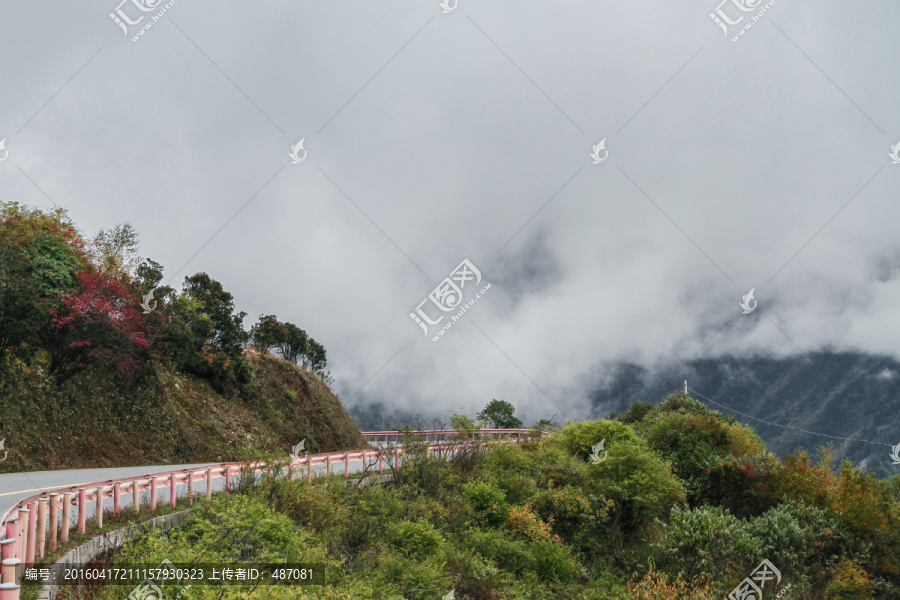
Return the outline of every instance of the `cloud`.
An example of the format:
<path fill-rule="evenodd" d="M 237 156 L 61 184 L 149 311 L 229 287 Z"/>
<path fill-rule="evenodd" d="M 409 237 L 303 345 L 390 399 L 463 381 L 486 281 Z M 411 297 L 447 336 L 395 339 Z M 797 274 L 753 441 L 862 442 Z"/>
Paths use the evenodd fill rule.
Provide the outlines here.
<path fill-rule="evenodd" d="M 706 16 L 713 6 L 553 6 L 529 0 L 509 11 L 464 1 L 448 16 L 435 5 L 402 2 L 308 5 L 280 2 L 262 11 L 250 3 L 178 3 L 135 44 L 101 11 L 56 4 L 36 20 L 26 4 L 7 7 L 0 31 L 7 47 L 18 50 L 1 92 L 0 136 L 6 136 L 11 158 L 0 165 L 0 198 L 50 205 L 18 167 L 90 232 L 128 219 L 142 234 L 142 253 L 166 265 L 167 279 L 205 270 L 235 294 L 238 309 L 294 321 L 325 345 L 343 399 L 405 411 L 478 410 L 492 398 L 509 399 L 530 417 L 587 415 L 592 391 L 622 360 L 654 369 L 700 357 L 760 354 L 783 356 L 829 348 L 897 355 L 900 249 L 896 236 L 896 175 L 885 153 L 900 137 L 896 105 L 900 79 L 888 52 L 894 36 L 890 17 L 873 22 L 838 6 L 802 10 L 785 1 L 734 44 Z M 493 288 L 437 344 L 407 316 L 465 257 L 477 265 Z M 302 137 L 308 158 L 292 166 L 286 152 Z M 744 316 L 737 304 L 754 287 L 759 309 Z M 595 166 L 587 153 L 603 137 L 610 155 Z M 773 17 L 794 43 L 767 21 Z"/>

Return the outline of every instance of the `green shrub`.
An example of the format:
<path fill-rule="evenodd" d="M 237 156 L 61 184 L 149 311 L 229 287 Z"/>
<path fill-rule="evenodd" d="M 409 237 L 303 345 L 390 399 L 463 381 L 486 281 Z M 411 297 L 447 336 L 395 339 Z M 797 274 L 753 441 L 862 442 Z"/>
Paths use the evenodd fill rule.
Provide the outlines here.
<path fill-rule="evenodd" d="M 636 402 L 628 406 L 629 407 L 623 413 L 619 414 L 614 412 L 609 415 L 608 419 L 617 421 L 628 424 L 641 422 L 648 413 L 653 410 L 654 406 L 653 404 L 644 402 Z"/>
<path fill-rule="evenodd" d="M 663 571 L 690 584 L 715 584 L 726 586 L 745 577 L 760 560 L 761 550 L 759 541 L 752 536 L 747 523 L 739 520 L 720 507 L 703 507 L 692 510 L 676 507 L 671 510 L 669 524 L 663 524 L 662 539 L 653 546 L 656 551 L 657 563 Z"/>
<path fill-rule="evenodd" d="M 438 596 L 434 590 L 448 590 L 452 588 L 451 578 L 444 573 L 443 562 L 434 557 L 423 560 L 409 558 L 393 553 L 389 553 L 383 557 L 375 571 L 376 579 L 380 579 L 380 584 L 375 588 L 380 590 L 380 597 L 394 599 L 406 598 L 415 599 L 433 599 Z"/>
<path fill-rule="evenodd" d="M 658 414 L 643 423 L 648 445 L 672 462 L 673 470 L 687 485 L 693 497 L 705 478 L 708 470 L 731 457 L 739 458 L 765 456 L 765 446 L 753 430 L 740 424 L 732 423 L 716 413 L 697 414 L 676 412 Z"/>
<path fill-rule="evenodd" d="M 465 495 L 475 511 L 481 515 L 489 525 L 501 525 L 506 521 L 508 510 L 508 505 L 504 491 L 499 488 L 494 484 L 482 481 L 473 481 L 464 486 Z"/>
<path fill-rule="evenodd" d="M 684 501 L 686 497 L 684 485 L 671 471 L 670 464 L 648 448 L 644 440 L 620 441 L 608 447 L 608 458 L 599 464 L 587 465 L 594 493 L 614 502 L 615 523 L 621 533 L 632 533 L 648 522 L 667 513 L 675 505 Z"/>
<path fill-rule="evenodd" d="M 567 548 L 556 543 L 547 541 L 531 544 L 529 548 L 533 561 L 533 569 L 541 579 L 564 583 L 569 581 L 578 569 L 578 565 Z"/>
<path fill-rule="evenodd" d="M 433 555 L 444 543 L 444 539 L 440 532 L 429 523 L 425 521 L 403 521 L 391 527 L 390 544 L 408 557 L 420 559 Z"/>
<path fill-rule="evenodd" d="M 552 524 L 553 531 L 568 541 L 572 540 L 577 534 L 590 535 L 604 522 L 608 519 L 608 513 L 612 503 L 601 497 L 589 496 L 582 489 L 571 486 L 542 490 L 537 494 L 532 502 L 535 513 L 541 517 L 544 521 Z"/>
<path fill-rule="evenodd" d="M 605 440 L 606 451 L 622 441 L 637 441 L 638 437 L 630 426 L 617 421 L 600 421 L 567 422 L 561 432 L 553 435 L 569 453 L 586 460 L 592 452 L 593 447 L 600 442 Z"/>
<path fill-rule="evenodd" d="M 531 476 L 534 466 L 532 452 L 527 452 L 517 445 L 511 444 L 494 444 L 484 457 L 483 469 L 486 474 L 505 494 L 507 502 L 514 504 L 520 504 L 526 502 L 535 493 L 536 480 Z"/>
<path fill-rule="evenodd" d="M 533 558 L 527 542 L 514 539 L 508 534 L 501 530 L 476 530 L 470 531 L 465 540 L 466 545 L 486 558 L 492 561 L 500 568 L 515 574 L 520 574 L 525 571 L 533 570 Z"/>

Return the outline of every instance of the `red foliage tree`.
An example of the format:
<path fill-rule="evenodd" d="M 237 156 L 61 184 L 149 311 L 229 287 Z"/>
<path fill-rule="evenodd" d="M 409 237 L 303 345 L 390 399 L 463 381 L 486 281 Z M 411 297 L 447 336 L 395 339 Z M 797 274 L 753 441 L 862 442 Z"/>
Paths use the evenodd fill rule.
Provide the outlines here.
<path fill-rule="evenodd" d="M 50 309 L 51 323 L 47 345 L 50 355 L 50 372 L 60 385 L 78 373 L 92 366 L 113 367 L 120 375 L 127 376 L 135 372 L 142 361 L 151 355 L 152 324 L 138 309 L 139 299 L 134 296 L 127 285 L 102 273 L 86 271 L 78 275 L 79 285 L 78 290 L 59 296 L 61 307 Z"/>

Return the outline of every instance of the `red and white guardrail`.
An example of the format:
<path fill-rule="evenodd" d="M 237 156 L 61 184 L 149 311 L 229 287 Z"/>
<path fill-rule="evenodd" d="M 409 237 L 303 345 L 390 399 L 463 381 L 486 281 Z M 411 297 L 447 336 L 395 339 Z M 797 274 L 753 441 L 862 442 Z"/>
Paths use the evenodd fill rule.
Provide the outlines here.
<path fill-rule="evenodd" d="M 261 467 L 253 471 L 265 470 L 264 463 L 228 462 L 204 469 L 174 470 L 45 490 L 21 500 L 2 515 L 0 532 L 4 537 L 0 542 L 0 577 L 0 600 L 19 600 L 21 565 L 28 567 L 34 564 L 36 556 L 43 558 L 48 550 L 56 550 L 59 542 L 68 542 L 72 507 L 76 508 L 78 533 L 85 534 L 87 507 L 94 503 L 97 526 L 102 528 L 103 500 L 112 497 L 114 516 L 122 510 L 121 495 L 131 495 L 131 506 L 138 513 L 140 509 L 140 492 L 150 491 L 150 514 L 156 510 L 158 490 L 170 488 L 169 505 L 174 508 L 177 498 L 177 486 L 186 485 L 189 502 L 194 498 L 194 482 L 205 481 L 207 499 L 211 497 L 214 479 L 224 478 L 224 490 L 230 489 L 232 474 L 240 473 L 242 466 Z M 361 461 L 366 465 L 377 459 L 379 474 L 383 473 L 385 456 L 399 466 L 403 448 L 395 447 L 308 455 L 295 458 L 288 464 L 289 478 L 294 468 L 305 468 L 307 479 L 313 479 L 313 467 L 325 465 L 325 475 L 332 475 L 332 462 L 343 462 L 345 477 L 350 475 L 350 462 Z M 405 437 L 420 437 L 429 442 L 428 453 L 447 452 L 448 437 L 459 433 L 452 430 L 426 430 L 422 431 L 388 431 L 362 432 L 368 441 L 398 442 Z M 481 429 L 472 434 L 471 441 L 497 439 L 504 441 L 520 441 L 532 432 L 527 429 Z"/>

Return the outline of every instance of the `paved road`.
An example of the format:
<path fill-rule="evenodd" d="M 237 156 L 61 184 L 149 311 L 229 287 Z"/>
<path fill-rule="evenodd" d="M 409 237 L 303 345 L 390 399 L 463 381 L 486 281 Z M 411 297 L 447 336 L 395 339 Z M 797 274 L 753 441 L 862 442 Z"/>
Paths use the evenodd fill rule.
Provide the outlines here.
<path fill-rule="evenodd" d="M 222 463 L 196 463 L 188 464 L 65 470 L 0 474 L 0 515 L 23 499 L 45 490 L 76 486 L 97 482 L 104 482 L 134 476 L 173 471 L 178 472 L 188 469 L 201 469 L 217 466 Z M 122 489 L 121 500 L 123 507 L 130 507 L 133 501 L 130 486 Z M 169 499 L 169 488 L 160 488 L 157 503 L 167 503 Z M 362 461 L 350 460 L 350 473 L 362 472 Z M 344 473 L 344 466 L 341 461 L 333 460 L 332 465 L 332 473 Z M 224 478 L 213 478 L 213 491 L 220 491 L 224 486 Z M 205 479 L 194 483 L 195 492 L 204 494 L 206 487 Z M 90 518 L 94 515 L 95 503 L 88 502 L 86 517 Z M 110 510 L 113 506 L 113 498 L 105 498 L 103 507 Z M 325 466 L 313 466 L 315 475 L 324 474 Z M 186 494 L 184 485 L 179 484 L 179 495 Z M 143 490 L 142 497 L 146 500 L 148 492 Z"/>
<path fill-rule="evenodd" d="M 221 463 L 195 463 L 193 464 L 165 465 L 45 471 L 0 474 L 0 514 L 16 505 L 18 501 L 47 489 L 81 486 L 95 482 L 104 482 L 134 476 L 189 469 L 204 469 Z M 132 501 L 130 487 L 122 488 L 121 499 L 123 507 L 131 506 Z M 350 460 L 350 473 L 360 473 L 363 469 L 362 460 Z M 169 499 L 169 488 L 160 488 L 157 503 L 167 503 Z M 332 460 L 332 473 L 344 473 L 344 464 L 338 460 Z M 206 481 L 195 481 L 194 488 L 196 493 L 205 493 Z M 224 487 L 224 478 L 215 478 L 213 482 L 213 490 L 218 491 Z M 370 448 L 382 448 L 395 445 L 391 443 L 371 441 Z M 94 502 L 89 502 L 86 517 L 91 518 L 94 512 Z M 314 466 L 314 475 L 324 474 L 325 466 Z M 104 500 L 104 509 L 111 509 L 113 501 L 111 497 Z M 369 471 L 377 470 L 377 461 L 370 458 Z M 185 494 L 184 486 L 180 486 L 179 494 Z M 448 442 L 430 442 L 435 445 Z M 387 460 L 384 468 L 388 467 Z"/>
<path fill-rule="evenodd" d="M 0 474 L 0 514 L 12 507 L 20 500 L 46 489 L 75 486 L 83 484 L 167 471 L 180 471 L 184 469 L 197 469 L 217 465 L 221 463 L 205 463 L 203 464 L 186 464 L 67 470 L 45 471 Z M 132 495 L 123 493 L 123 506 L 130 505 Z M 199 491 L 205 490 L 205 481 L 195 483 Z M 92 516 L 94 503 L 89 503 L 88 517 Z M 166 500 L 168 500 L 168 490 L 162 490 Z M 112 508 L 112 499 L 106 499 L 105 508 L 107 502 Z"/>

